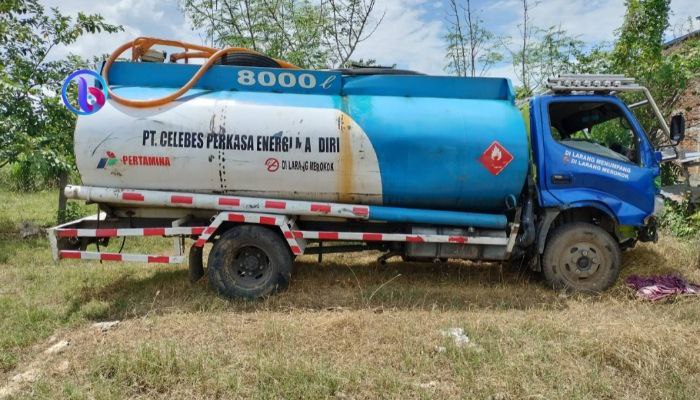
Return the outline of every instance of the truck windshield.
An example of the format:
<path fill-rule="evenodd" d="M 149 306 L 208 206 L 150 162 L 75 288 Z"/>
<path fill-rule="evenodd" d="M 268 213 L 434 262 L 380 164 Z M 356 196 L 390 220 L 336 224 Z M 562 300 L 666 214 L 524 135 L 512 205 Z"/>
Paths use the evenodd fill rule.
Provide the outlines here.
<path fill-rule="evenodd" d="M 566 146 L 585 152 L 628 163 L 638 164 L 637 142 L 633 131 L 629 122 L 620 108 L 615 104 L 603 102 L 554 102 L 549 105 L 550 126 L 553 138 Z"/>

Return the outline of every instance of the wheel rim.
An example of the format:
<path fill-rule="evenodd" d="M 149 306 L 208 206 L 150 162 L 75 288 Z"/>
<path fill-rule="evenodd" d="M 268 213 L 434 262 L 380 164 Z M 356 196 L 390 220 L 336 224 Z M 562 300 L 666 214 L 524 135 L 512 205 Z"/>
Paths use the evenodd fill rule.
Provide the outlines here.
<path fill-rule="evenodd" d="M 266 282 L 270 275 L 272 270 L 270 260 L 267 254 L 260 248 L 253 246 L 247 246 L 239 249 L 234 256 L 233 261 L 230 265 L 230 272 L 238 283 L 242 286 L 253 287 L 259 284 Z"/>
<path fill-rule="evenodd" d="M 577 287 L 588 284 L 595 284 L 599 280 L 603 278 L 607 258 L 601 248 L 590 242 L 579 242 L 568 246 L 561 263 L 559 271 L 566 281 Z"/>

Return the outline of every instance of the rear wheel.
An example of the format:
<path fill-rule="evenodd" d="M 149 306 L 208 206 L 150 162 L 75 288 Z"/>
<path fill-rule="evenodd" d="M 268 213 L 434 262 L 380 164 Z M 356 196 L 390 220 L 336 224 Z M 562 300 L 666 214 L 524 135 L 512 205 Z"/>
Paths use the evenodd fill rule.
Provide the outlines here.
<path fill-rule="evenodd" d="M 209 282 L 218 293 L 230 298 L 240 298 L 253 299 L 265 296 L 287 287 L 291 276 L 293 261 L 286 244 L 279 235 L 264 227 L 249 225 L 243 225 L 232 228 L 224 233 L 213 247 L 208 260 Z"/>
<path fill-rule="evenodd" d="M 586 223 L 573 223 L 558 227 L 551 233 L 544 253 L 542 269 L 547 282 L 555 289 L 566 289 L 583 292 L 601 292 L 613 285 L 619 275 L 621 252 L 617 243 L 608 232 L 597 226 Z"/>

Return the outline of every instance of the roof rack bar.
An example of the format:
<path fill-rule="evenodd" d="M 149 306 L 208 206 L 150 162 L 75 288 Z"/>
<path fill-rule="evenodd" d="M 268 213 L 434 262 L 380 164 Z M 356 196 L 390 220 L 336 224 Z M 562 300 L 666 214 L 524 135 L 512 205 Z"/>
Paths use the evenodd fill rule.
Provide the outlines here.
<path fill-rule="evenodd" d="M 670 136 L 670 130 L 661 112 L 648 89 L 645 87 L 636 83 L 634 78 L 627 77 L 623 75 L 607 74 L 562 74 L 557 77 L 548 79 L 547 86 L 553 93 L 592 92 L 601 92 L 611 94 L 616 92 L 631 91 L 642 91 L 653 110 L 661 128 L 666 135 Z M 642 105 L 640 102 L 632 105 L 630 108 Z"/>

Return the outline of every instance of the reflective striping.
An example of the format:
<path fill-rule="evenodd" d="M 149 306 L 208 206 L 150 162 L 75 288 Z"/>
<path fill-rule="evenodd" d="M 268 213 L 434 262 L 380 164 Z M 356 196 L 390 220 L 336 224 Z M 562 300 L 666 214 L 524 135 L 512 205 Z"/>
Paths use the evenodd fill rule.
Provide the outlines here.
<path fill-rule="evenodd" d="M 282 201 L 266 200 L 265 203 L 265 208 L 272 209 L 285 209 L 286 207 L 286 202 Z"/>
<path fill-rule="evenodd" d="M 100 259 L 106 261 L 121 261 L 124 259 L 123 258 L 122 254 L 114 253 L 100 253 Z"/>
<path fill-rule="evenodd" d="M 135 254 L 105 253 L 98 252 L 80 251 L 63 250 L 59 252 L 59 259 L 75 259 L 99 261 L 118 261 L 131 262 L 154 263 L 169 264 L 182 263 L 184 260 L 184 256 L 149 255 Z"/>
<path fill-rule="evenodd" d="M 260 211 L 264 210 L 273 214 L 294 215 L 323 216 L 358 219 L 369 219 L 369 206 L 334 203 L 326 203 L 291 200 L 267 199 L 263 198 L 223 196 L 218 195 L 148 190 L 127 190 L 99 187 L 75 186 L 66 186 L 65 195 L 70 199 L 87 200 L 100 203 L 131 204 L 135 201 L 139 201 L 145 206 L 190 208 L 240 212 Z"/>
<path fill-rule="evenodd" d="M 144 228 L 144 236 L 165 236 L 165 228 Z"/>
<path fill-rule="evenodd" d="M 276 217 L 269 217 L 261 216 L 259 219 L 259 223 L 261 224 L 268 225 L 278 225 Z"/>
<path fill-rule="evenodd" d="M 323 240 L 338 240 L 339 236 L 339 232 L 318 232 L 317 237 L 318 235 L 318 239 Z"/>
<path fill-rule="evenodd" d="M 379 233 L 363 233 L 362 236 L 362 240 L 365 241 L 382 241 L 383 239 L 383 235 Z"/>
<path fill-rule="evenodd" d="M 144 201 L 144 197 L 142 194 L 134 192 L 126 192 L 122 193 L 122 199 L 128 201 L 136 201 L 140 202 Z"/>
<path fill-rule="evenodd" d="M 201 236 L 195 245 L 201 247 L 216 231 L 223 220 L 232 222 L 282 226 L 279 216 L 263 215 L 252 213 L 224 213 L 220 214 L 224 219 L 207 227 L 142 228 L 104 229 L 60 229 L 56 230 L 58 237 L 111 237 L 134 236 L 171 236 L 184 235 Z M 419 243 L 424 242 L 436 242 L 462 244 L 468 243 L 475 244 L 488 244 L 501 245 L 501 238 L 478 238 L 462 236 L 393 234 L 383 233 L 313 231 L 283 230 L 286 239 L 344 240 L 365 241 L 398 241 Z M 200 239 L 205 239 L 203 243 Z"/>
<path fill-rule="evenodd" d="M 117 235 L 117 229 L 96 229 L 95 232 L 95 236 L 98 237 L 116 237 Z"/>
<path fill-rule="evenodd" d="M 135 228 L 103 229 L 56 229 L 57 237 L 112 237 L 135 236 L 166 236 L 189 235 L 199 235 L 204 231 L 206 227 L 173 227 L 169 228 L 161 227 L 155 228 Z"/>
<path fill-rule="evenodd" d="M 497 237 L 476 237 L 448 235 L 360 232 L 316 231 L 305 231 L 297 228 L 294 221 L 286 216 L 255 213 L 237 212 L 220 212 L 208 227 L 176 227 L 166 228 L 162 227 L 111 229 L 76 229 L 70 228 L 53 230 L 57 237 L 103 237 L 126 236 L 188 236 L 199 235 L 193 246 L 202 248 L 218 230 L 222 223 L 227 221 L 241 223 L 270 225 L 279 227 L 293 255 L 302 255 L 306 246 L 306 240 L 362 241 L 369 242 L 373 241 L 423 243 L 444 243 L 486 245 L 506 245 L 509 239 Z M 140 262 L 147 263 L 180 263 L 184 261 L 184 256 L 143 255 L 63 250 L 59 252 L 59 259 L 73 259 Z"/>
<path fill-rule="evenodd" d="M 448 240 L 449 240 L 450 243 L 454 243 L 463 244 L 468 242 L 468 238 L 463 236 L 450 236 Z"/>
<path fill-rule="evenodd" d="M 60 251 L 59 254 L 60 258 L 69 259 L 81 259 L 81 252 L 77 251 Z"/>
<path fill-rule="evenodd" d="M 230 221 L 242 223 L 260 224 L 267 225 L 278 226 L 286 240 L 292 251 L 295 255 L 303 254 L 303 246 L 297 239 L 289 228 L 290 225 L 294 227 L 294 224 L 288 217 L 275 215 L 252 213 L 241 213 L 223 212 L 217 215 L 217 216 L 196 241 L 194 247 L 203 247 L 224 221 Z"/>
<path fill-rule="evenodd" d="M 352 211 L 354 215 L 366 217 L 370 216 L 369 215 L 369 208 L 365 207 L 353 207 Z"/>
<path fill-rule="evenodd" d="M 172 195 L 171 198 L 171 203 L 176 204 L 193 204 L 193 198 L 192 196 Z"/>
<path fill-rule="evenodd" d="M 375 241 L 425 243 L 451 243 L 483 245 L 506 245 L 508 239 L 497 237 L 485 237 L 481 236 L 477 237 L 440 235 L 425 235 L 407 234 L 385 233 L 349 232 L 328 232 L 310 231 L 292 230 L 293 237 L 301 239 L 322 240 L 357 241 Z"/>
<path fill-rule="evenodd" d="M 240 199 L 236 198 L 222 197 L 218 199 L 218 204 L 224 206 L 233 206 L 235 207 L 240 206 Z"/>
<path fill-rule="evenodd" d="M 148 258 L 148 263 L 170 263 L 170 257 L 168 256 L 153 256 L 149 255 Z"/>
<path fill-rule="evenodd" d="M 241 214 L 228 214 L 228 221 L 235 222 L 245 222 L 245 217 Z"/>
<path fill-rule="evenodd" d="M 58 229 L 57 232 L 58 237 L 77 237 L 78 235 L 78 230 L 76 229 Z"/>
<path fill-rule="evenodd" d="M 327 214 L 331 212 L 331 205 L 327 204 L 311 204 L 310 209 L 311 212 L 317 212 Z"/>

